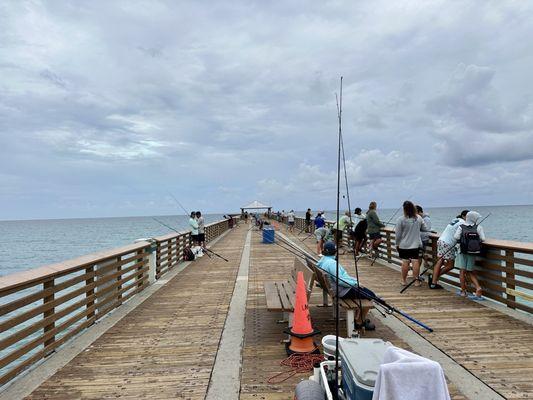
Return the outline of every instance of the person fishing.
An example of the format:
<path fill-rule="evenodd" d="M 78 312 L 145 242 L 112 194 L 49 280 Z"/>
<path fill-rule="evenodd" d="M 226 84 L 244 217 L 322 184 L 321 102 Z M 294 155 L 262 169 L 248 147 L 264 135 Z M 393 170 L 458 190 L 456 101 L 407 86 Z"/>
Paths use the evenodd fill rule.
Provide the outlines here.
<path fill-rule="evenodd" d="M 420 249 L 419 262 L 421 266 L 424 260 L 426 260 L 425 249 L 429 246 L 430 240 L 431 220 L 429 214 L 425 213 L 421 205 L 416 205 L 417 214 L 423 219 L 426 227 L 429 231 L 422 231 L 420 233 L 422 245 Z"/>
<path fill-rule="evenodd" d="M 433 274 L 428 276 L 428 284 L 430 289 L 444 289 L 441 285 L 438 284 L 439 277 L 453 269 L 457 253 L 456 245 L 457 241 L 454 237 L 454 235 L 460 225 L 465 224 L 466 215 L 470 210 L 464 210 L 448 224 L 440 236 L 437 242 L 437 255 L 438 259 L 433 268 Z"/>
<path fill-rule="evenodd" d="M 321 211 L 319 211 L 316 216 L 314 221 L 315 229 L 321 228 L 325 226 L 325 220 L 323 217 L 323 212 Z"/>
<path fill-rule="evenodd" d="M 294 233 L 295 218 L 295 215 L 294 210 L 291 209 L 289 213 L 287 214 L 288 228 L 288 232 Z"/>
<path fill-rule="evenodd" d="M 191 231 L 191 234 L 192 242 L 194 246 L 198 245 L 198 232 L 199 234 L 198 228 L 199 230 L 198 222 L 196 216 L 196 212 L 192 211 L 190 215 L 189 222 L 189 227 Z"/>
<path fill-rule="evenodd" d="M 305 215 L 305 231 L 306 233 L 310 233 L 311 231 L 311 217 L 312 215 L 311 210 L 312 209 L 308 208 Z"/>
<path fill-rule="evenodd" d="M 316 229 L 314 232 L 317 244 L 317 253 L 320 257 L 323 253 L 324 244 L 329 240 L 333 240 L 333 234 L 331 230 L 324 226 L 321 227 Z"/>
<path fill-rule="evenodd" d="M 413 267 L 413 277 L 417 281 L 413 284 L 417 287 L 421 285 L 419 278 L 420 272 L 419 250 L 422 245 L 421 237 L 420 235 L 421 231 L 428 231 L 424 221 L 417 213 L 416 209 L 413 203 L 407 200 L 403 204 L 403 215 L 397 220 L 395 231 L 396 244 L 399 255 L 402 260 L 401 273 L 401 282 L 403 286 L 407 285 L 407 278 L 410 262 Z"/>
<path fill-rule="evenodd" d="M 196 219 L 198 226 L 198 243 L 203 249 L 205 246 L 205 222 L 203 217 L 200 211 L 197 211 L 195 215 L 196 215 Z"/>
<path fill-rule="evenodd" d="M 471 211 L 466 214 L 465 223 L 459 226 L 455 232 L 454 237 L 460 244 L 460 252 L 455 260 L 455 267 L 460 268 L 460 283 L 461 289 L 458 295 L 466 297 L 467 293 L 466 281 L 467 275 L 476 288 L 475 295 L 470 298 L 476 300 L 483 300 L 482 293 L 482 288 L 478 280 L 474 269 L 476 256 L 480 254 L 482 243 L 486 239 L 484 231 L 481 225 L 477 225 L 482 215 L 475 211 Z"/>
<path fill-rule="evenodd" d="M 338 221 L 333 225 L 333 230 L 335 237 L 336 242 L 339 243 L 339 247 L 340 249 L 344 249 L 344 247 L 342 239 L 343 239 L 343 233 L 346 228 L 351 228 L 352 221 L 351 220 L 351 215 L 350 211 L 346 211 L 344 215 L 340 217 Z"/>
<path fill-rule="evenodd" d="M 370 240 L 370 252 L 375 251 L 375 255 L 377 259 L 379 245 L 382 241 L 381 228 L 385 227 L 385 224 L 381 222 L 377 213 L 377 203 L 373 200 L 369 205 L 366 218 L 367 222 L 367 230 L 368 236 Z"/>
<path fill-rule="evenodd" d="M 340 263 L 338 263 L 338 269 L 339 273 L 338 278 L 338 293 L 336 292 L 337 262 L 335 258 L 336 250 L 336 244 L 332 241 L 327 241 L 324 245 L 323 254 L 322 258 L 317 263 L 317 265 L 320 269 L 325 271 L 330 282 L 332 290 L 339 299 L 367 299 L 371 300 L 377 297 L 375 293 L 368 289 L 363 287 L 359 287 L 357 281 L 354 277 L 350 276 Z M 375 330 L 375 325 L 368 320 L 364 320 L 364 326 L 366 330 Z M 356 316 L 356 322 L 358 319 Z"/>
<path fill-rule="evenodd" d="M 354 251 L 356 256 L 358 256 L 360 252 L 364 250 L 366 243 L 367 239 L 367 235 L 366 233 L 368 224 L 367 223 L 366 215 L 363 214 L 361 208 L 357 207 L 354 211 L 355 217 L 359 219 L 359 220 L 351 232 L 352 238 L 354 242 Z"/>

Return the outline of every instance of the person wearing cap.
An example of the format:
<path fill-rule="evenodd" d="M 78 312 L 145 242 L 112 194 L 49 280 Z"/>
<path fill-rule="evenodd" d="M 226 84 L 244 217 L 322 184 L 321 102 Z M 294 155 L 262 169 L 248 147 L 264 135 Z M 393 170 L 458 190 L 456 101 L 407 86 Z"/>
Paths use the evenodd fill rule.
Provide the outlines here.
<path fill-rule="evenodd" d="M 325 221 L 323 217 L 324 212 L 323 211 L 319 211 L 316 216 L 314 221 L 315 229 L 321 228 L 325 226 Z"/>
<path fill-rule="evenodd" d="M 465 218 L 469 210 L 464 210 L 448 224 L 440 236 L 437 242 L 437 255 L 438 259 L 433 268 L 433 275 L 429 275 L 428 283 L 430 289 L 442 289 L 442 286 L 438 284 L 439 277 L 454 269 L 454 262 L 457 255 L 457 251 L 456 247 L 457 241 L 454 237 L 454 235 L 460 225 L 465 224 Z"/>
<path fill-rule="evenodd" d="M 338 263 L 338 269 L 339 273 L 338 278 L 338 293 L 336 285 L 337 269 L 337 261 L 335 257 L 336 253 L 336 244 L 332 241 L 327 241 L 324 245 L 323 254 L 322 258 L 318 261 L 317 265 L 319 269 L 325 272 L 331 287 L 336 296 L 341 299 L 367 299 L 371 300 L 377 297 L 374 292 L 366 288 L 359 286 L 357 281 L 354 277 L 350 276 L 340 263 Z M 374 330 L 375 326 L 367 319 L 364 324 L 366 330 Z M 360 318 L 356 317 L 356 321 Z"/>

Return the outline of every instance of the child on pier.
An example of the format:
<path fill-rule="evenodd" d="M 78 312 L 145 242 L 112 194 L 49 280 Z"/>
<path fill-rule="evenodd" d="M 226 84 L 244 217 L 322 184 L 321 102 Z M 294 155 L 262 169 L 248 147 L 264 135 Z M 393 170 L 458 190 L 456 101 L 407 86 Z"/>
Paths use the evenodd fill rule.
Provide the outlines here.
<path fill-rule="evenodd" d="M 460 252 L 455 261 L 455 267 L 460 268 L 460 280 L 461 290 L 459 294 L 466 297 L 467 295 L 466 281 L 467 275 L 476 288 L 475 295 L 470 298 L 477 300 L 483 300 L 482 294 L 482 290 L 474 270 L 476 256 L 481 252 L 481 243 L 486 240 L 483 227 L 477 224 L 481 217 L 479 213 L 475 211 L 471 211 L 466 214 L 466 220 L 464 224 L 458 227 L 454 235 L 455 240 L 459 241 L 460 245 Z"/>

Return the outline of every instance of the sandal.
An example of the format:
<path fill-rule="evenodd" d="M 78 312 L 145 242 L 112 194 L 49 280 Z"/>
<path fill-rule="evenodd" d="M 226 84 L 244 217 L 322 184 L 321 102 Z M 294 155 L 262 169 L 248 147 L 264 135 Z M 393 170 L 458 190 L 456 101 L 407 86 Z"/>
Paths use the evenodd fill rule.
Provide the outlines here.
<path fill-rule="evenodd" d="M 467 292 L 465 291 L 459 290 L 455 293 L 459 296 L 463 297 L 467 297 Z"/>
<path fill-rule="evenodd" d="M 468 298 L 472 300 L 478 301 L 482 301 L 486 300 L 483 298 L 485 297 L 479 296 L 472 294 L 473 295 L 469 295 Z"/>
<path fill-rule="evenodd" d="M 418 279 L 416 279 L 414 285 L 416 287 L 420 287 L 421 285 L 421 281 Z"/>

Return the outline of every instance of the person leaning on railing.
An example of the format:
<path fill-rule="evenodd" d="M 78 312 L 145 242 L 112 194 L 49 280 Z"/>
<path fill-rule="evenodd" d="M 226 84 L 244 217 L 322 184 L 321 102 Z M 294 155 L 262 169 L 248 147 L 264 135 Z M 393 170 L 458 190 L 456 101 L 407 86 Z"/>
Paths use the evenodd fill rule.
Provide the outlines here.
<path fill-rule="evenodd" d="M 409 264 L 412 263 L 413 269 L 413 276 L 416 281 L 413 285 L 420 286 L 419 276 L 420 268 L 419 253 L 422 243 L 420 235 L 421 231 L 428 231 L 424 221 L 417 213 L 415 206 L 410 200 L 403 203 L 403 213 L 405 214 L 398 219 L 395 230 L 396 244 L 399 255 L 402 260 L 401 282 L 404 287 L 407 283 L 407 276 L 409 268 Z"/>
<path fill-rule="evenodd" d="M 378 248 L 383 239 L 381 235 L 381 228 L 385 227 L 385 224 L 381 222 L 377 213 L 377 203 L 374 201 L 370 202 L 366 217 L 367 221 L 367 231 L 370 241 L 370 251 L 374 250 L 377 254 Z"/>

